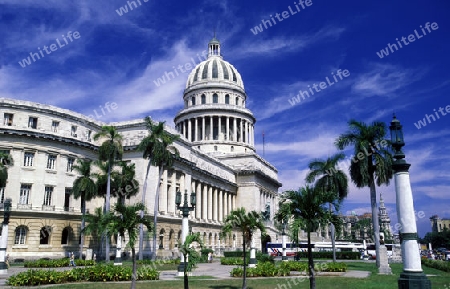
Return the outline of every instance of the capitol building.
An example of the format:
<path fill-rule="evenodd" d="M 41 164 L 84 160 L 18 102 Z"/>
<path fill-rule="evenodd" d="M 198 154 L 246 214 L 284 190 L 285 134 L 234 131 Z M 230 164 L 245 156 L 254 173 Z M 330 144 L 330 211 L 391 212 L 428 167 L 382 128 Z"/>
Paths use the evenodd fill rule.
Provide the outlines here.
<path fill-rule="evenodd" d="M 165 170 L 161 180 L 157 232 L 159 256 L 171 256 L 178 253 L 177 245 L 181 236 L 181 213 L 176 209 L 175 196 L 177 191 L 196 192 L 197 204 L 189 219 L 190 231 L 201 234 L 206 247 L 211 248 L 217 253 L 242 247 L 242 235 L 237 232 L 221 240 L 219 235 L 225 218 L 231 210 L 242 207 L 249 211 L 266 212 L 270 217 L 266 222 L 267 237 L 262 241 L 259 234 L 255 234 L 255 244 L 258 249 L 264 248 L 266 242 L 275 242 L 280 234 L 273 222 L 278 202 L 278 190 L 281 186 L 276 168 L 256 153 L 254 133 L 256 118 L 246 106 L 247 97 L 241 76 L 235 67 L 222 58 L 220 42 L 215 37 L 208 43 L 208 58 L 194 68 L 188 77 L 183 95 L 184 107 L 174 117 L 175 128 L 165 127 L 166 131 L 181 136 L 174 144 L 180 155 L 171 168 Z M 4 118 L 0 125 L 0 151 L 10 153 L 15 163 L 7 169 L 9 175 L 6 187 L 0 189 L 0 207 L 6 199 L 11 199 L 12 207 L 8 231 L 7 252 L 12 260 L 21 259 L 56 258 L 79 251 L 81 215 L 80 200 L 74 200 L 71 192 L 74 181 L 77 177 L 73 167 L 77 159 L 88 159 L 97 160 L 100 141 L 94 141 L 93 136 L 105 125 L 115 126 L 123 138 L 124 153 L 123 160 L 133 163 L 136 168 L 136 178 L 140 185 L 138 194 L 125 202 L 131 204 L 142 201 L 142 191 L 148 162 L 136 148 L 140 142 L 148 133 L 143 119 L 109 123 L 105 123 L 73 111 L 39 103 L 12 99 L 0 98 L 0 114 Z M 153 215 L 154 204 L 159 168 L 151 167 L 145 204 L 150 215 Z M 86 204 L 90 212 L 104 204 L 104 198 L 96 198 Z M 90 236 L 85 236 L 84 250 L 93 249 L 96 254 L 98 246 Z M 150 255 L 152 234 L 146 234 L 144 238 L 144 255 Z M 112 198 L 111 205 L 118 200 Z M 113 242 L 111 253 L 115 252 Z"/>

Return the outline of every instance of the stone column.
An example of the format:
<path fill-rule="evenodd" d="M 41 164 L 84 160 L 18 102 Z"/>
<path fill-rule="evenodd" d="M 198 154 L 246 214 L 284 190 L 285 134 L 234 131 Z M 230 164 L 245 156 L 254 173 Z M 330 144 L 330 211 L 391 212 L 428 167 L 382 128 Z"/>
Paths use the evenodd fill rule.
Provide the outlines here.
<path fill-rule="evenodd" d="M 243 121 L 244 121 L 241 117 L 240 122 L 240 142 L 244 142 L 243 137 Z"/>
<path fill-rule="evenodd" d="M 209 140 L 213 140 L 213 116 L 210 116 L 210 133 Z"/>
<path fill-rule="evenodd" d="M 209 184 L 208 189 L 208 219 L 209 221 L 213 220 L 213 189 Z"/>
<path fill-rule="evenodd" d="M 218 192 L 218 198 L 219 202 L 218 207 L 218 213 L 219 211 L 218 218 L 219 222 L 222 222 L 223 220 L 223 192 L 220 188 Z"/>
<path fill-rule="evenodd" d="M 207 211 L 208 213 L 208 188 L 206 184 L 204 184 L 202 190 L 202 198 L 203 202 L 202 207 L 202 218 L 203 220 L 207 220 L 208 218 Z"/>
<path fill-rule="evenodd" d="M 185 119 L 183 122 L 183 134 L 186 139 L 187 139 L 188 135 L 187 134 L 187 122 Z"/>
<path fill-rule="evenodd" d="M 213 219 L 214 221 L 218 221 L 218 189 L 216 188 L 214 188 L 213 193 Z"/>
<path fill-rule="evenodd" d="M 225 218 L 225 217 L 228 213 L 228 204 L 227 200 L 228 198 L 228 194 L 225 190 L 223 193 L 223 218 Z"/>
<path fill-rule="evenodd" d="M 237 139 L 237 120 L 234 116 L 233 119 L 233 141 L 235 141 L 236 143 Z"/>
<path fill-rule="evenodd" d="M 222 132 L 221 123 L 222 116 L 218 116 L 218 139 L 219 141 L 222 140 L 221 137 Z"/>
<path fill-rule="evenodd" d="M 201 219 L 202 216 L 201 215 L 203 203 L 202 200 L 202 190 L 200 181 L 197 181 L 196 193 L 197 199 L 197 204 L 195 208 L 196 213 L 196 217 L 197 219 Z"/>
<path fill-rule="evenodd" d="M 198 119 L 196 116 L 195 121 L 195 132 L 194 141 L 198 141 Z"/>
<path fill-rule="evenodd" d="M 192 141 L 192 124 L 191 119 L 186 120 L 188 121 L 188 140 L 191 141 Z"/>
<path fill-rule="evenodd" d="M 246 120 L 245 125 L 245 143 L 249 144 L 247 143 L 249 143 L 248 139 L 249 141 L 248 127 L 248 123 Z"/>
<path fill-rule="evenodd" d="M 203 115 L 202 120 L 202 137 L 201 139 L 202 141 L 205 140 L 205 118 Z"/>
<path fill-rule="evenodd" d="M 167 211 L 167 193 L 168 195 L 167 188 L 167 171 L 166 168 L 163 172 L 162 177 L 160 192 L 159 205 L 159 210 L 160 214 L 165 214 Z"/>
<path fill-rule="evenodd" d="M 229 118 L 227 115 L 226 120 L 226 141 L 230 141 L 230 129 L 229 122 Z"/>
<path fill-rule="evenodd" d="M 176 171 L 174 170 L 172 170 L 171 183 L 170 190 L 168 193 L 168 213 L 173 215 L 173 214 L 175 211 L 175 205 L 176 187 Z"/>

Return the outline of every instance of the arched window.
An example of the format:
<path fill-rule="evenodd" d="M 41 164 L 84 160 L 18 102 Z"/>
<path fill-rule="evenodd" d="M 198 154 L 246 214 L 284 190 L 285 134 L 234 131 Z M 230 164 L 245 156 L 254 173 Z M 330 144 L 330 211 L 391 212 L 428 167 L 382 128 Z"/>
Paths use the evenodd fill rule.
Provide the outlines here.
<path fill-rule="evenodd" d="M 201 104 L 206 104 L 206 98 L 205 94 L 202 94 L 201 97 Z"/>
<path fill-rule="evenodd" d="M 48 245 L 50 243 L 51 227 L 47 226 L 46 227 L 42 227 L 40 231 L 40 244 L 43 245 Z"/>
<path fill-rule="evenodd" d="M 15 244 L 19 244 L 21 245 L 26 243 L 27 228 L 24 226 L 20 226 L 16 228 L 15 233 Z"/>
<path fill-rule="evenodd" d="M 215 92 L 213 95 L 213 103 L 218 103 L 218 96 Z"/>
<path fill-rule="evenodd" d="M 235 105 L 239 105 L 239 99 L 237 96 L 235 99 Z"/>
<path fill-rule="evenodd" d="M 196 105 L 196 100 L 195 96 L 191 98 L 191 103 L 193 106 Z"/>
<path fill-rule="evenodd" d="M 230 97 L 227 93 L 225 96 L 225 104 L 230 104 Z"/>
<path fill-rule="evenodd" d="M 67 227 L 63 229 L 62 234 L 61 241 L 61 245 L 67 245 L 69 242 L 69 232 L 70 232 L 68 228 Z"/>

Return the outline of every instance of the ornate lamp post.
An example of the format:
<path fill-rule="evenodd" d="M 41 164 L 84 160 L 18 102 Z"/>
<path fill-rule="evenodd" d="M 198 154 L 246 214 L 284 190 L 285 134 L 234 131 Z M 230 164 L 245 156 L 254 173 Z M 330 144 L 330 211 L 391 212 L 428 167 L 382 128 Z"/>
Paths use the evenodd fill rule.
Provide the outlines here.
<path fill-rule="evenodd" d="M 187 190 L 185 190 L 184 197 L 184 202 L 182 207 L 181 204 L 182 198 L 180 190 L 176 194 L 175 202 L 178 210 L 182 211 L 182 232 L 181 243 L 184 243 L 189 232 L 189 225 L 188 220 L 189 212 L 194 210 L 196 205 L 196 193 L 192 192 L 190 195 L 190 200 L 191 206 L 189 206 L 188 201 L 188 195 Z M 180 265 L 178 267 L 178 275 L 183 277 L 184 273 L 184 266 L 187 265 L 184 259 L 184 255 L 181 255 Z"/>
<path fill-rule="evenodd" d="M 11 200 L 7 198 L 4 202 L 3 206 L 4 212 L 4 220 L 2 226 L 2 234 L 0 242 L 0 274 L 6 274 L 7 272 L 8 267 L 5 261 L 6 261 L 6 252 L 7 246 L 8 232 L 8 228 L 9 220 L 11 212 Z"/>
<path fill-rule="evenodd" d="M 415 219 L 413 199 L 409 175 L 409 169 L 410 165 L 404 160 L 405 156 L 401 149 L 405 145 L 403 135 L 402 126 L 394 114 L 390 127 L 391 137 L 391 142 L 395 152 L 394 156 L 395 160 L 392 166 L 394 173 L 396 196 L 397 217 L 401 226 L 400 233 L 400 238 L 403 261 L 403 270 L 398 280 L 398 289 L 407 289 L 411 288 L 426 289 L 431 288 L 431 283 L 423 272 L 421 265 L 421 259 L 417 239 L 418 241 L 417 228 Z"/>

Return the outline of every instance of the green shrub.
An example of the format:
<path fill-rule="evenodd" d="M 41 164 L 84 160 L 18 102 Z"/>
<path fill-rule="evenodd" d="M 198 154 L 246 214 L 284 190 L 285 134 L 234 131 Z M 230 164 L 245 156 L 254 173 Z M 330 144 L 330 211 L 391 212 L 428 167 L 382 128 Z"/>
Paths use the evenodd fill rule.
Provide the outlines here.
<path fill-rule="evenodd" d="M 51 270 L 33 269 L 10 276 L 7 280 L 7 284 L 11 286 L 34 286 L 50 284 L 58 284 L 70 282 L 90 281 L 91 282 L 122 281 L 131 281 L 132 271 L 131 267 L 115 266 L 113 264 L 105 265 L 100 264 L 95 266 L 83 268 L 73 268 L 72 270 L 60 271 L 59 272 Z M 159 280 L 159 273 L 156 269 L 145 266 L 138 269 L 137 274 L 137 280 Z"/>
<path fill-rule="evenodd" d="M 224 257 L 222 258 L 221 259 L 221 265 L 236 265 L 243 266 L 243 258 L 241 257 Z M 247 265 L 249 262 L 249 258 L 247 258 L 246 261 Z"/>
<path fill-rule="evenodd" d="M 155 265 L 162 264 L 180 264 L 180 260 L 179 258 L 177 259 L 171 259 L 157 260 L 153 261 L 148 259 L 144 260 L 137 260 L 137 264 L 142 265 L 152 265 L 157 264 Z"/>
<path fill-rule="evenodd" d="M 24 263 L 24 267 L 27 268 L 52 268 L 65 267 L 69 266 L 69 262 L 70 262 L 69 258 L 63 258 L 61 259 L 44 259 L 29 261 L 25 261 Z M 96 263 L 92 260 L 86 260 L 76 259 L 74 263 L 78 266 L 92 266 Z"/>
<path fill-rule="evenodd" d="M 319 266 L 318 266 L 316 270 L 316 265 L 318 265 L 319 264 L 315 264 L 315 270 L 325 272 L 346 272 L 347 270 L 347 265 L 346 263 L 336 262 L 326 262 L 328 263 L 323 263 Z"/>
<path fill-rule="evenodd" d="M 350 260 L 359 260 L 361 255 L 361 253 L 357 252 L 348 252 L 342 251 L 344 252 L 336 252 L 336 257 L 337 259 Z M 314 259 L 332 259 L 333 257 L 333 252 L 329 251 L 331 252 L 312 252 L 313 258 Z M 299 257 L 307 259 L 308 257 L 307 252 L 298 252 Z"/>
<path fill-rule="evenodd" d="M 275 259 L 275 257 L 268 254 L 267 253 L 257 252 L 256 254 L 256 258 L 258 262 L 269 262 L 274 263 Z"/>
<path fill-rule="evenodd" d="M 225 251 L 224 253 L 224 257 L 238 257 L 243 258 L 243 251 L 237 250 L 239 251 Z M 251 257 L 250 256 L 250 252 L 248 251 L 246 251 L 247 258 Z"/>
<path fill-rule="evenodd" d="M 446 272 L 450 272 L 450 262 L 447 261 L 435 260 L 428 259 L 422 258 L 422 264 L 428 267 L 440 270 Z"/>
<path fill-rule="evenodd" d="M 290 272 L 289 268 L 285 265 L 283 263 L 277 266 L 273 263 L 269 262 L 263 262 L 258 264 L 255 268 L 247 268 L 246 273 L 247 277 L 264 277 L 285 276 L 289 276 Z M 243 270 L 242 266 L 237 268 L 233 268 L 230 274 L 233 277 L 243 277 Z"/>

